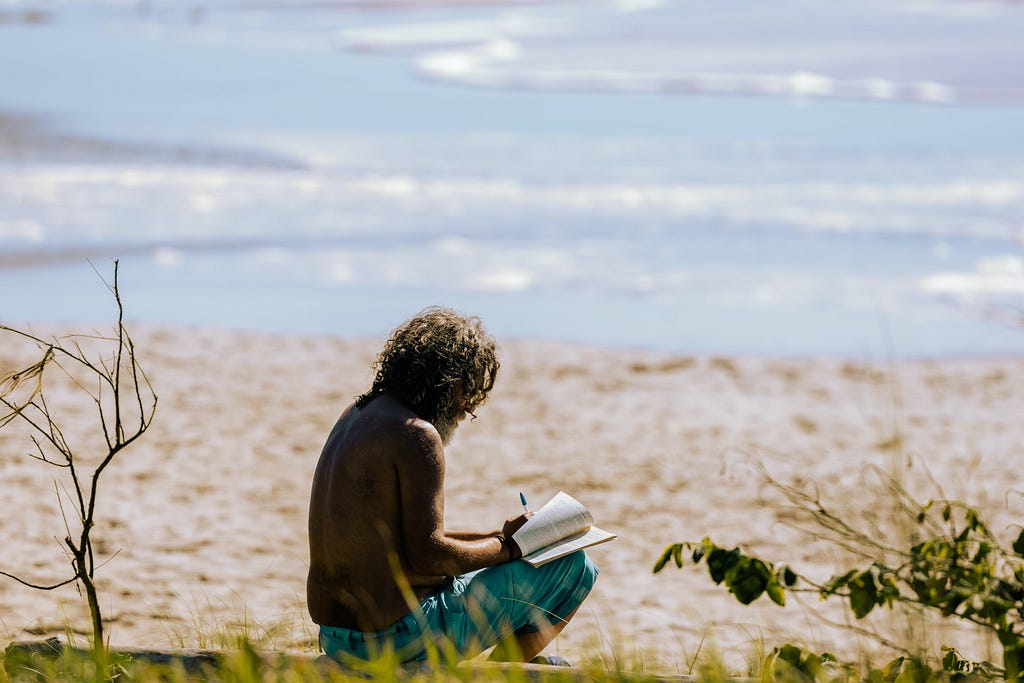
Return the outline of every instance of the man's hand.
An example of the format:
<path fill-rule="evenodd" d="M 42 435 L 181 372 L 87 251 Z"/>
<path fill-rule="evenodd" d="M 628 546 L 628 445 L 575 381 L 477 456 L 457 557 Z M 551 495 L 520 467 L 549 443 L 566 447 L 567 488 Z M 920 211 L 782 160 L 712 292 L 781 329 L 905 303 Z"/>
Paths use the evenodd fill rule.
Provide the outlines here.
<path fill-rule="evenodd" d="M 533 512 L 523 513 L 507 519 L 504 523 L 501 532 L 502 535 L 509 538 L 517 531 L 533 516 Z"/>
<path fill-rule="evenodd" d="M 534 513 L 530 512 L 528 513 L 523 513 L 507 519 L 504 523 L 501 531 L 501 535 L 510 549 L 510 561 L 522 558 L 522 551 L 517 544 L 512 538 L 513 534 L 520 529 Z"/>

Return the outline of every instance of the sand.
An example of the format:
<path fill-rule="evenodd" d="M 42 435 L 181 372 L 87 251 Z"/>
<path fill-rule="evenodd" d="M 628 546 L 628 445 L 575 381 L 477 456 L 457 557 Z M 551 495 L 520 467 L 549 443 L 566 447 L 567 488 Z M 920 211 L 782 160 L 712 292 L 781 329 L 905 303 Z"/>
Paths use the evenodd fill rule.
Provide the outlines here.
<path fill-rule="evenodd" d="M 839 360 L 694 357 L 533 341 L 502 340 L 503 369 L 491 400 L 457 434 L 448 452 L 447 519 L 450 528 L 494 527 L 517 510 L 520 490 L 537 506 L 562 488 L 588 504 L 600 525 L 620 537 L 591 551 L 602 572 L 594 593 L 551 650 L 576 658 L 600 654 L 609 661 L 685 672 L 696 653 L 716 648 L 739 668 L 756 649 L 793 641 L 852 657 L 872 649 L 871 641 L 825 625 L 820 616 L 842 621 L 843 605 L 807 597 L 780 608 L 763 599 L 746 608 L 710 581 L 703 566 L 653 575 L 650 568 L 666 543 L 711 536 L 721 544 L 739 544 L 769 560 L 785 561 L 811 576 L 825 576 L 849 560 L 823 542 L 794 531 L 759 469 L 786 483 L 815 484 L 829 504 L 851 512 L 886 512 L 889 501 L 871 468 L 896 473 L 922 500 L 941 493 L 978 504 L 1005 538 L 1016 537 L 1024 492 L 1019 456 L 1024 444 L 1024 358 L 881 362 Z M 222 634 L 246 630 L 266 647 L 313 649 L 313 630 L 305 615 L 306 515 L 310 478 L 324 438 L 341 409 L 370 382 L 369 364 L 381 341 L 271 335 L 209 329 L 136 329 L 139 353 L 160 400 L 151 431 L 117 459 L 102 479 L 95 537 L 103 565 L 97 572 L 111 643 L 137 646 L 218 645 Z M 16 429 L 0 430 L 0 568 L 42 583 L 69 575 L 53 479 L 60 472 L 24 455 L 32 446 Z M 72 587 L 44 594 L 0 577 L 0 641 L 88 630 L 85 605 Z M 93 407 L 55 374 L 48 388 L 71 442 L 96 445 Z M 984 641 L 930 626 L 928 642 L 958 644 L 969 654 L 991 656 Z M 7 370 L 28 357 L 6 340 L 0 347 L 0 369 Z M 896 530 L 882 521 L 883 536 Z"/>

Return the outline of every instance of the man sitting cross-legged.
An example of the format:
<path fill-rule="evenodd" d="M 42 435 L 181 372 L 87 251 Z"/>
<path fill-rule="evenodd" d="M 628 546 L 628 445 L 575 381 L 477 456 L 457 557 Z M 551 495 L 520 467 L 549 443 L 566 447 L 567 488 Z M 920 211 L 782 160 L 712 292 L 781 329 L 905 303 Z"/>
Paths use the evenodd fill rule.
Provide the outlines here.
<path fill-rule="evenodd" d="M 559 633 L 589 593 L 599 571 L 582 550 L 536 569 L 519 560 L 522 553 L 510 536 L 528 519 L 525 513 L 507 520 L 493 531 L 451 531 L 444 524 L 445 447 L 462 419 L 483 403 L 494 384 L 498 367 L 495 343 L 476 320 L 443 308 L 426 309 L 395 331 L 376 361 L 376 376 L 371 388 L 344 411 L 327 439 L 315 471 L 309 511 L 310 568 L 307 583 L 308 608 L 313 621 L 320 625 L 319 645 L 330 657 L 368 659 L 392 650 L 401 661 L 423 660 L 432 647 L 443 656 L 467 659 L 495 645 L 491 658 L 532 660 Z"/>

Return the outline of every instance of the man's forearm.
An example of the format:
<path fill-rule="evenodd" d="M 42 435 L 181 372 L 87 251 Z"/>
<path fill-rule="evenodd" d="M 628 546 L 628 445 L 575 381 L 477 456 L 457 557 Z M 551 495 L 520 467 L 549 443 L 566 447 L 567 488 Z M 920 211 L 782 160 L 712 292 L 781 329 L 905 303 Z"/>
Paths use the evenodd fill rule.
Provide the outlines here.
<path fill-rule="evenodd" d="M 459 539 L 446 532 L 445 538 L 431 547 L 422 549 L 418 552 L 410 550 L 409 560 L 412 566 L 417 572 L 427 575 L 459 575 L 512 560 L 512 552 L 507 541 L 503 540 L 498 531 L 492 534 L 474 533 L 474 539 Z"/>
<path fill-rule="evenodd" d="M 500 529 L 489 531 L 446 530 L 433 532 L 423 545 L 412 541 L 407 544 L 410 560 L 420 572 L 430 575 L 456 575 L 522 558 L 522 551 L 512 539 L 512 535 L 527 521 L 528 515 L 524 514 L 508 519 Z"/>
<path fill-rule="evenodd" d="M 478 551 L 481 545 L 488 546 L 488 553 L 491 543 L 486 543 L 496 539 L 499 543 L 500 554 L 496 562 L 488 560 L 487 567 L 523 557 L 520 549 L 503 530 L 496 530 L 491 532 L 453 531 L 446 531 L 446 537 L 465 549 L 469 546 L 475 546 Z"/>

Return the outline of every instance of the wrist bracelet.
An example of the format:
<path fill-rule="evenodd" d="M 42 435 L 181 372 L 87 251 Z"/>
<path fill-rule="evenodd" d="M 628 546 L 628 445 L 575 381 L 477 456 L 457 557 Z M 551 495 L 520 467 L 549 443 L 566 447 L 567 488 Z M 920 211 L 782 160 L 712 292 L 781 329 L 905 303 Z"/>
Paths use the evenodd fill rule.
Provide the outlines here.
<path fill-rule="evenodd" d="M 508 551 L 508 561 L 512 562 L 514 553 L 511 544 L 510 539 L 501 534 L 498 534 L 497 537 L 501 544 L 502 548 Z"/>

